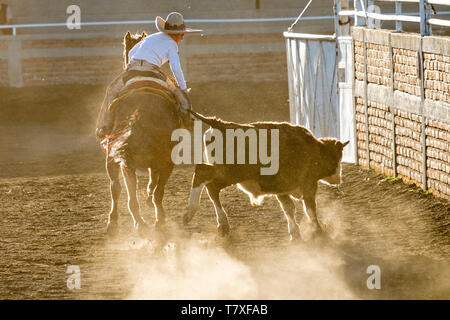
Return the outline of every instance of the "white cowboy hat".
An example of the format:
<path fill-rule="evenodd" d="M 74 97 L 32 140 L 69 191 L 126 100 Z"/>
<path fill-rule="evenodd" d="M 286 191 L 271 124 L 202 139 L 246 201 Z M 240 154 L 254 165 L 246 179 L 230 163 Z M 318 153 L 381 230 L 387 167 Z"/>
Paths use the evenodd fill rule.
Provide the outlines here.
<path fill-rule="evenodd" d="M 167 16 L 166 20 L 159 16 L 156 17 L 155 22 L 156 27 L 158 31 L 170 34 L 188 33 L 201 32 L 204 30 L 192 29 L 186 28 L 182 14 L 176 12 L 172 12 Z"/>

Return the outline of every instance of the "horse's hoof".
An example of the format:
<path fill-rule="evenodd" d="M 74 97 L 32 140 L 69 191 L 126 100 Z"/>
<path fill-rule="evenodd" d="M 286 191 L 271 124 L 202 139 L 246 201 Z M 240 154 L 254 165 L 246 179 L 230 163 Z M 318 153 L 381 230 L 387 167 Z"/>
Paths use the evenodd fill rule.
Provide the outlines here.
<path fill-rule="evenodd" d="M 165 222 L 161 222 L 157 221 L 156 223 L 155 221 L 155 225 L 154 227 L 156 232 L 159 233 L 165 233 L 167 229 L 166 230 L 166 226 Z"/>
<path fill-rule="evenodd" d="M 183 224 L 186 225 L 191 221 L 193 217 L 193 213 L 191 212 L 186 212 L 183 216 Z"/>
<path fill-rule="evenodd" d="M 294 242 L 298 242 L 302 240 L 302 239 L 299 226 L 297 225 L 296 224 L 292 231 L 289 232 L 290 240 L 290 241 Z"/>
<path fill-rule="evenodd" d="M 143 222 L 136 224 L 136 226 L 135 228 L 140 238 L 141 237 L 143 239 L 149 239 L 151 234 L 151 229 L 147 223 Z"/>
<path fill-rule="evenodd" d="M 218 232 L 219 236 L 224 237 L 229 235 L 230 231 L 230 229 L 229 224 L 222 224 L 218 226 Z"/>
<path fill-rule="evenodd" d="M 312 235 L 312 240 L 317 241 L 325 240 L 329 239 L 329 237 L 327 233 L 320 228 L 317 228 Z"/>
<path fill-rule="evenodd" d="M 300 233 L 291 233 L 289 236 L 291 242 L 294 243 L 298 243 L 302 241 L 302 237 L 301 237 Z"/>
<path fill-rule="evenodd" d="M 110 222 L 107 227 L 106 230 L 106 235 L 111 238 L 113 238 L 117 236 L 119 231 L 118 224 L 117 222 L 113 223 Z"/>

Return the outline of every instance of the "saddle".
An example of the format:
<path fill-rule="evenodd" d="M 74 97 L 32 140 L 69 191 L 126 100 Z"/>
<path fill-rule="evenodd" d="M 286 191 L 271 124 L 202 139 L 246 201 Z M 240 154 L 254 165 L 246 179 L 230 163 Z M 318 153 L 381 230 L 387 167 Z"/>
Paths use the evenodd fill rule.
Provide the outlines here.
<path fill-rule="evenodd" d="M 111 103 L 109 107 L 109 111 L 112 112 L 120 100 L 121 100 L 133 93 L 146 91 L 151 93 L 156 94 L 164 98 L 175 105 L 178 101 L 167 83 L 167 76 L 162 73 L 160 73 L 153 71 L 147 71 L 131 70 L 126 72 L 122 79 L 124 86 L 122 90 L 118 93 L 116 97 Z"/>

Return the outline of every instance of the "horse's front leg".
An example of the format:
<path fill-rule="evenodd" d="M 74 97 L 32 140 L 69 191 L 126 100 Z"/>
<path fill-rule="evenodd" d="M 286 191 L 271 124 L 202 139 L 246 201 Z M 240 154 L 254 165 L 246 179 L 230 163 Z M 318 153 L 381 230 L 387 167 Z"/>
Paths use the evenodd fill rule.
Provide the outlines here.
<path fill-rule="evenodd" d="M 108 216 L 107 233 L 109 236 L 113 236 L 117 235 L 118 231 L 118 202 L 120 195 L 121 191 L 121 187 L 119 177 L 120 172 L 118 164 L 114 163 L 112 159 L 106 156 L 106 169 L 110 182 L 111 204 L 111 209 Z"/>
<path fill-rule="evenodd" d="M 137 179 L 135 169 L 132 169 L 125 166 L 121 167 L 128 196 L 128 208 L 130 212 L 134 222 L 134 226 L 138 233 L 142 238 L 148 238 L 150 230 L 147 224 L 141 216 L 139 211 L 140 211 L 137 195 Z"/>

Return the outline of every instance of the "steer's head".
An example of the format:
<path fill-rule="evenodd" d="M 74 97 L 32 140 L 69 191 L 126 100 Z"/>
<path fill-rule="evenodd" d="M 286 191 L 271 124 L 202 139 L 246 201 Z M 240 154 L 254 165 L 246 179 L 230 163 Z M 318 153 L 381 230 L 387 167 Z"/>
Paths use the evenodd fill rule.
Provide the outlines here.
<path fill-rule="evenodd" d="M 321 154 L 324 167 L 323 177 L 320 179 L 330 184 L 336 185 L 341 183 L 341 163 L 343 148 L 350 142 L 348 141 L 344 143 L 334 138 L 321 138 L 319 139 L 323 144 L 323 146 Z"/>

